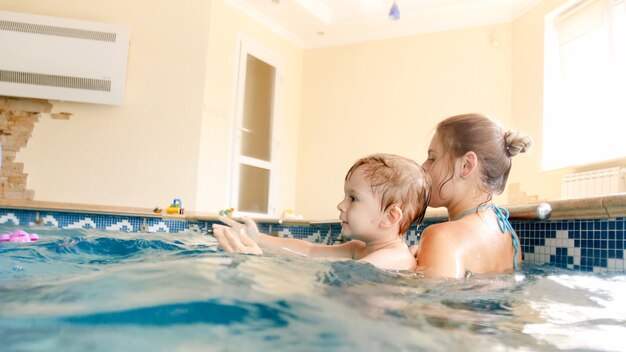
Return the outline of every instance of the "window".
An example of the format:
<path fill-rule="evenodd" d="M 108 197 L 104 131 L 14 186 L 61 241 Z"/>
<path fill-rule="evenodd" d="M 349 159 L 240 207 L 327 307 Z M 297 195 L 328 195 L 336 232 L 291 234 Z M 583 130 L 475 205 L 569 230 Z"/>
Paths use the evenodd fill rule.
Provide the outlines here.
<path fill-rule="evenodd" d="M 275 208 L 276 158 L 278 145 L 273 129 L 276 123 L 276 107 L 279 96 L 280 70 L 275 63 L 275 59 L 263 49 L 243 39 L 240 43 L 237 91 L 236 116 L 234 135 L 233 161 L 231 172 L 231 188 L 229 204 L 240 214 L 269 215 L 275 215 Z"/>
<path fill-rule="evenodd" d="M 545 170 L 592 163 L 626 157 L 626 55 L 626 12 L 624 0 L 578 0 L 566 4 L 546 17 L 545 36 L 544 93 L 543 150 L 542 166 Z"/>

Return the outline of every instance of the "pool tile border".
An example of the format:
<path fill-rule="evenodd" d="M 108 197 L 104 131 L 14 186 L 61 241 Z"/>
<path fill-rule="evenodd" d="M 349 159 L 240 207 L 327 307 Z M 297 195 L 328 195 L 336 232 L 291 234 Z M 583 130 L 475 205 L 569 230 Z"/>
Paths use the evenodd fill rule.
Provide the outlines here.
<path fill-rule="evenodd" d="M 525 262 L 548 264 L 577 271 L 592 272 L 626 272 L 626 217 L 617 217 L 604 219 L 548 220 L 516 220 L 510 221 L 519 236 Z M 187 231 L 207 233 L 214 221 L 194 221 L 166 219 L 155 217 L 112 215 L 98 213 L 31 210 L 0 208 L 0 224 L 20 226 L 49 226 L 67 229 L 77 228 L 152 233 L 177 233 Z M 341 225 L 336 223 L 318 224 L 298 226 L 269 223 L 258 223 L 260 231 L 278 236 L 302 239 L 317 243 L 330 244 L 341 243 Z M 436 222 L 427 222 L 419 228 L 413 224 L 405 236 L 406 245 L 418 244 L 423 228 Z"/>

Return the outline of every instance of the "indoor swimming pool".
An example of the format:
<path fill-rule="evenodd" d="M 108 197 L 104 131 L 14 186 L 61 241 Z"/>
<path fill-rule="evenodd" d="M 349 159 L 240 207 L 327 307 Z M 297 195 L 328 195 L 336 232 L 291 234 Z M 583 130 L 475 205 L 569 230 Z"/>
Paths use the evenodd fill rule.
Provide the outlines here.
<path fill-rule="evenodd" d="M 0 332 L 3 351 L 100 351 L 123 350 L 211 351 L 268 350 L 288 351 L 473 350 L 500 350 L 549 351 L 557 349 L 594 350 L 624 350 L 622 338 L 626 335 L 626 276 L 623 272 L 592 273 L 569 270 L 550 265 L 525 263 L 516 274 L 475 276 L 460 280 L 426 279 L 415 273 L 382 271 L 370 265 L 352 261 L 338 262 L 293 257 L 232 255 L 221 251 L 212 236 L 196 231 L 173 233 L 133 233 L 92 229 L 66 229 L 22 226 L 25 231 L 38 233 L 39 241 L 29 243 L 0 243 Z M 0 225 L 2 233 L 13 231 L 16 226 Z"/>

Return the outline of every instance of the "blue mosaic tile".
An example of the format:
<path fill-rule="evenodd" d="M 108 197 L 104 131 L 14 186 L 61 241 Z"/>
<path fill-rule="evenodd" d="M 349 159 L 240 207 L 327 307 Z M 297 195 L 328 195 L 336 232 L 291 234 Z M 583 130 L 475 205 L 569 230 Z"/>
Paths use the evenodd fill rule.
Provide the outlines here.
<path fill-rule="evenodd" d="M 515 220 L 511 222 L 519 237 L 524 260 L 537 263 L 550 263 L 557 266 L 579 271 L 615 271 L 626 272 L 626 267 L 624 257 L 626 245 L 625 241 L 626 217 L 607 219 L 593 219 L 530 221 Z M 157 217 L 125 216 L 75 212 L 37 211 L 14 209 L 0 209 L 0 224 L 9 224 L 17 226 L 36 225 L 64 228 L 75 228 L 109 230 L 132 232 L 150 232 L 175 233 L 189 230 L 203 232 L 209 231 L 214 221 L 191 222 L 180 220 L 164 219 Z M 318 224 L 307 226 L 285 226 L 281 224 L 257 223 L 260 231 L 266 233 L 276 233 L 280 236 L 296 238 L 324 244 L 335 244 L 342 241 L 340 224 Z M 438 222 L 427 221 L 421 226 L 411 225 L 404 238 L 408 245 L 418 244 L 424 228 Z"/>
<path fill-rule="evenodd" d="M 16 209 L 0 209 L 0 224 L 27 225 L 34 225 L 49 226 L 68 229 L 76 228 L 85 229 L 94 229 L 129 232 L 155 232 L 174 233 L 188 230 L 188 222 L 179 220 L 166 220 L 159 218 L 149 218 L 134 216 L 127 216 L 73 212 L 43 211 L 15 210 Z"/>
<path fill-rule="evenodd" d="M 624 218 L 615 219 L 586 220 L 554 221 L 514 221 L 513 226 L 519 235 L 525 260 L 542 263 L 551 263 L 566 268 L 583 271 L 594 271 L 608 268 L 617 271 L 625 271 L 624 260 L 624 247 L 623 234 L 607 232 L 610 228 L 623 228 Z M 413 245 L 418 243 L 423 228 L 434 223 L 428 222 L 418 229 L 415 225 L 411 226 L 404 238 L 408 245 Z M 342 228 L 338 225 L 330 226 L 330 230 L 336 238 Z M 612 260 L 612 267 L 608 267 L 608 259 Z"/>

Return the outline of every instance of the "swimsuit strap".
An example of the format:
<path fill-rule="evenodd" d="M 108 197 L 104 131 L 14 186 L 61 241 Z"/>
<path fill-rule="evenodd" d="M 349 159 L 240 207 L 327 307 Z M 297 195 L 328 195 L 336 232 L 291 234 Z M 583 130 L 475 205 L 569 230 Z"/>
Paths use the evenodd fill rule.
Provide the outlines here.
<path fill-rule="evenodd" d="M 499 207 L 494 205 L 492 207 L 497 217 L 498 224 L 503 234 L 507 230 L 511 233 L 512 243 L 515 251 L 514 260 L 514 267 L 517 271 L 519 268 L 517 262 L 519 251 L 519 241 L 518 241 L 513 228 L 509 220 L 508 219 L 510 214 L 507 208 Z"/>
<path fill-rule="evenodd" d="M 519 268 L 517 262 L 519 251 L 519 241 L 518 241 L 513 228 L 509 220 L 508 219 L 510 215 L 508 209 L 494 205 L 487 205 L 470 209 L 465 211 L 449 221 L 457 220 L 468 214 L 468 213 L 490 208 L 493 210 L 496 215 L 498 224 L 500 229 L 503 234 L 508 230 L 511 235 L 513 246 L 515 251 L 514 260 L 514 267 L 517 271 Z"/>
<path fill-rule="evenodd" d="M 478 212 L 476 211 L 487 209 L 493 207 L 492 205 L 484 205 L 486 206 L 482 206 L 474 208 L 469 209 L 463 212 L 459 215 L 452 219 L 450 219 L 450 221 L 454 221 L 459 219 L 472 212 Z"/>

